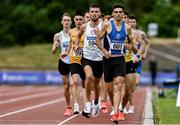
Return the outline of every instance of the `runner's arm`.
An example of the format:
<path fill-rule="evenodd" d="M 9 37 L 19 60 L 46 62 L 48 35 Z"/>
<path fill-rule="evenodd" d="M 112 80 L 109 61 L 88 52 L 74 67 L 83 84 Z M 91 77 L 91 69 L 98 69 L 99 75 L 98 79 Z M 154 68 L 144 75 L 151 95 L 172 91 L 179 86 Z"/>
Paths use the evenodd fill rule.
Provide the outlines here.
<path fill-rule="evenodd" d="M 83 24 L 80 28 L 80 29 L 77 34 L 75 39 L 75 43 L 74 50 L 76 51 L 79 47 L 79 45 L 81 37 L 83 34 L 85 30 L 85 28 L 87 25 L 88 24 Z"/>
<path fill-rule="evenodd" d="M 132 31 L 129 25 L 127 23 L 126 26 L 127 27 L 126 30 L 127 34 L 127 38 L 128 42 L 126 43 L 126 47 L 131 50 L 132 50 L 133 45 L 132 47 L 134 38 L 132 36 Z"/>
<path fill-rule="evenodd" d="M 148 49 L 149 51 L 150 43 L 149 39 L 148 39 L 146 34 L 143 32 L 141 36 L 143 41 L 145 42 L 145 46 L 144 53 L 142 55 L 142 59 L 145 59 L 147 55 Z"/>
<path fill-rule="evenodd" d="M 106 33 L 106 31 L 108 27 L 108 22 L 104 22 L 102 26 L 102 29 L 99 33 L 96 39 L 96 44 L 99 49 L 103 52 L 105 57 L 108 58 L 110 57 L 110 55 L 108 51 L 104 48 L 101 42 L 101 41 L 105 35 Z"/>
<path fill-rule="evenodd" d="M 59 49 L 60 45 L 60 34 L 58 33 L 57 32 L 54 36 L 52 48 L 51 50 L 52 54 L 55 54 L 58 47 Z"/>

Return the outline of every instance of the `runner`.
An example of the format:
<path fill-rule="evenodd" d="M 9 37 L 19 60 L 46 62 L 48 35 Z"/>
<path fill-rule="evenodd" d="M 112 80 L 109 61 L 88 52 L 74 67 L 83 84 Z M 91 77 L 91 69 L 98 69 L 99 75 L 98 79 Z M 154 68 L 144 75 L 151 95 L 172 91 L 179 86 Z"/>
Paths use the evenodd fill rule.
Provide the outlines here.
<path fill-rule="evenodd" d="M 125 84 L 126 85 L 125 88 L 125 94 L 123 98 L 123 104 L 122 102 L 121 112 L 124 112 L 125 114 L 130 113 L 132 113 L 132 111 L 134 108 L 132 100 L 132 92 L 134 91 L 135 83 L 134 85 L 135 81 L 135 75 L 136 69 L 135 69 L 131 55 L 132 51 L 128 49 L 126 49 L 126 54 L 125 58 L 126 64 L 126 69 Z M 140 49 L 137 51 L 137 55 L 142 55 L 143 53 L 144 47 L 145 49 L 145 45 L 144 41 L 140 40 L 139 43 L 140 45 Z M 124 15 L 124 19 L 128 24 L 128 14 L 126 11 Z M 129 100 L 130 104 L 129 109 L 128 111 L 125 107 L 127 104 Z M 135 36 L 133 40 L 136 42 L 137 40 Z M 133 43 L 132 41 L 132 47 L 133 45 L 134 41 Z"/>
<path fill-rule="evenodd" d="M 103 54 L 95 44 L 95 41 L 98 33 L 102 26 L 102 22 L 99 18 L 101 13 L 100 11 L 100 7 L 97 5 L 91 5 L 89 9 L 90 19 L 91 20 L 87 23 L 82 25 L 77 35 L 76 44 L 75 50 L 77 51 L 80 39 L 84 32 L 84 41 L 83 52 L 83 56 L 81 60 L 82 66 L 83 66 L 86 77 L 85 81 L 86 97 L 86 102 L 85 107 L 82 113 L 82 115 L 88 118 L 90 118 L 91 110 L 91 98 L 90 100 L 91 94 L 91 90 L 92 83 L 94 86 L 95 98 L 93 103 L 92 112 L 92 116 L 95 117 L 99 114 L 99 84 L 102 74 L 103 70 L 102 63 L 103 65 L 102 60 Z"/>
<path fill-rule="evenodd" d="M 103 74 L 100 84 L 100 99 L 101 103 L 100 103 L 101 105 L 100 106 L 102 110 L 103 113 L 108 113 L 108 106 L 107 91 L 108 91 L 110 96 L 109 97 L 112 101 L 111 101 L 113 105 L 113 89 L 112 88 L 114 87 L 110 86 L 108 85 L 110 84 L 105 84 L 104 77 L 104 76 Z M 106 48 L 108 50 L 109 48 L 108 39 L 106 35 L 105 36 L 103 40 L 104 48 Z M 103 22 L 108 22 L 108 20 L 112 17 L 109 15 L 105 15 L 103 19 L 105 21 Z"/>
<path fill-rule="evenodd" d="M 136 38 L 137 40 L 133 43 L 133 47 L 136 52 L 133 52 L 132 55 L 133 61 L 136 68 L 135 81 L 135 86 L 137 86 L 139 84 L 141 76 L 142 62 L 141 60 L 146 58 L 147 53 L 150 46 L 150 43 L 145 32 L 141 31 L 136 28 L 137 26 L 137 20 L 135 16 L 130 16 L 129 19 L 129 25 L 131 26 L 132 30 L 132 36 Z M 132 93 L 130 96 L 129 103 L 130 101 L 129 113 L 134 113 L 134 106 L 132 101 L 133 99 L 132 100 L 133 96 L 133 92 L 134 90 L 133 88 Z M 142 40 L 145 44 L 145 47 L 142 47 Z M 142 52 L 142 54 L 138 53 L 141 52 Z"/>
<path fill-rule="evenodd" d="M 86 23 L 90 21 L 90 16 L 89 12 L 86 12 L 84 15 L 84 22 Z"/>
<path fill-rule="evenodd" d="M 68 54 L 67 56 L 67 47 L 69 46 L 70 42 L 70 38 L 69 33 L 71 22 L 71 18 L 69 14 L 68 13 L 64 13 L 62 17 L 61 23 L 63 26 L 63 30 L 58 33 L 55 34 L 54 39 L 53 45 L 52 48 L 52 53 L 55 54 L 58 47 L 59 49 L 60 47 L 61 53 L 59 54 L 60 58 L 58 64 L 58 68 L 59 72 L 62 76 L 62 78 L 64 85 L 64 95 L 66 100 L 67 106 L 66 110 L 64 114 L 66 116 L 70 116 L 72 113 L 72 109 L 70 103 L 70 86 L 69 81 L 70 67 L 69 69 L 70 59 Z"/>
<path fill-rule="evenodd" d="M 76 27 L 70 30 L 70 33 L 71 43 L 68 49 L 69 51 L 70 49 L 70 68 L 72 80 L 72 93 L 74 101 L 74 110 L 73 114 L 79 114 L 79 93 L 78 88 L 79 76 L 81 77 L 81 82 L 83 89 L 83 95 L 84 97 L 85 82 L 84 84 L 85 78 L 85 74 L 81 65 L 82 50 L 83 44 L 83 36 L 81 37 L 80 44 L 80 48 L 75 53 L 74 48 L 75 38 L 81 26 L 84 22 L 84 18 L 82 12 L 80 11 L 76 11 L 74 18 L 75 25 Z"/>
<path fill-rule="evenodd" d="M 119 114 L 119 106 L 121 99 L 121 89 L 123 85 L 124 79 L 126 72 L 126 67 L 125 63 L 124 54 L 125 42 L 127 37 L 127 35 L 131 41 L 131 29 L 128 25 L 127 26 L 123 20 L 123 12 L 124 8 L 121 4 L 117 4 L 112 7 L 112 11 L 113 19 L 104 24 L 102 31 L 101 31 L 96 40 L 97 40 L 96 43 L 97 45 L 104 54 L 106 60 L 104 60 L 104 76 L 106 84 L 111 84 L 111 86 L 113 81 L 114 85 L 114 100 L 113 98 L 114 104 L 114 112 L 115 112 L 111 119 L 113 122 L 118 123 L 118 117 L 122 116 L 121 115 L 121 111 Z M 101 41 L 104 36 L 106 31 L 109 39 L 109 45 L 110 47 L 108 52 L 103 46 L 102 47 Z"/>

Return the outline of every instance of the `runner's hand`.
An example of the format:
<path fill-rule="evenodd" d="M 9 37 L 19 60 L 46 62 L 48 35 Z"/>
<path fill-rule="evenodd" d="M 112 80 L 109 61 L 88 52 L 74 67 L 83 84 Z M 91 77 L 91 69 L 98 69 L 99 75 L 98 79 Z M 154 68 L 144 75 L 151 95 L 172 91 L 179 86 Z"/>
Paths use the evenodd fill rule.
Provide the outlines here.
<path fill-rule="evenodd" d="M 146 57 L 145 54 L 142 54 L 141 58 L 143 59 L 141 60 L 145 60 Z"/>
<path fill-rule="evenodd" d="M 104 53 L 104 57 L 107 59 L 110 58 L 110 54 L 107 50 L 102 53 Z"/>
<path fill-rule="evenodd" d="M 133 63 L 138 63 L 141 58 L 142 57 L 138 56 L 140 57 L 136 56 L 133 58 Z"/>
<path fill-rule="evenodd" d="M 67 51 L 63 52 L 59 55 L 61 59 L 62 58 L 63 58 L 67 56 L 69 54 L 66 52 Z"/>
<path fill-rule="evenodd" d="M 78 46 L 74 46 L 73 48 L 74 52 L 77 52 L 80 47 Z"/>

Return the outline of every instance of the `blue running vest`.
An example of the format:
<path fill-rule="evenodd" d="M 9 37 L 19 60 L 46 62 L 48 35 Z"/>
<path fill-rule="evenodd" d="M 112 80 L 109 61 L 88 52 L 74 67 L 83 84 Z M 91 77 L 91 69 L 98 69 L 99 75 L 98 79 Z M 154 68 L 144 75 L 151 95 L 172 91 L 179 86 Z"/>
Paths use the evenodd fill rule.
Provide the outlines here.
<path fill-rule="evenodd" d="M 126 36 L 125 24 L 123 20 L 122 23 L 121 30 L 119 31 L 118 32 L 115 26 L 114 20 L 112 20 L 110 21 L 112 28 L 112 29 L 110 33 L 108 34 L 109 40 L 110 49 L 109 50 L 110 54 L 117 55 L 124 55 L 125 44 Z"/>

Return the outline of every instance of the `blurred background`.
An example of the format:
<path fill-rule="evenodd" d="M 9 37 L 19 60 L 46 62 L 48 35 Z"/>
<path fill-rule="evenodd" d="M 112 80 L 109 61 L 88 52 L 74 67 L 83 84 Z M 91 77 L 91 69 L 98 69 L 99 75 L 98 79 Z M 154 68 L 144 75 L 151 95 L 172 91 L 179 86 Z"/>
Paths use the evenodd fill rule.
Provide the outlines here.
<path fill-rule="evenodd" d="M 136 15 L 138 22 L 138 28 L 146 32 L 149 37 L 151 44 L 151 46 L 147 57 L 143 63 L 143 71 L 146 75 L 142 75 L 142 82 L 150 84 L 150 77 L 149 73 L 150 65 L 150 56 L 154 54 L 156 65 L 157 71 L 161 71 L 164 73 L 170 73 L 168 78 L 176 78 L 176 73 L 179 69 L 180 57 L 180 52 L 179 48 L 180 44 L 180 0 L 140 0 L 136 1 L 132 0 L 113 0 L 109 1 L 105 0 L 40 0 L 2 0 L 0 6 L 0 67 L 0 76 L 1 83 L 3 78 L 8 78 L 7 71 L 13 71 L 11 74 L 14 74 L 14 71 L 18 71 L 23 71 L 23 74 L 27 73 L 27 76 L 31 74 L 24 71 L 38 71 L 39 75 L 45 72 L 57 71 L 57 66 L 58 54 L 54 56 L 51 53 L 51 46 L 53 42 L 53 37 L 55 33 L 63 29 L 60 24 L 61 15 L 65 12 L 69 13 L 73 16 L 77 8 L 84 11 L 88 11 L 90 3 L 97 3 L 101 6 L 103 14 L 111 14 L 111 8 L 114 3 L 121 2 L 130 15 Z M 56 76 L 52 76 L 52 79 L 58 80 L 58 73 L 56 72 Z M 4 71 L 6 74 L 4 77 Z M 48 78 L 51 78 L 49 75 Z"/>
<path fill-rule="evenodd" d="M 145 85 L 152 86 L 153 94 L 153 111 L 155 119 L 155 124 L 173 124 L 171 123 L 180 124 L 179 118 L 180 116 L 179 110 L 175 107 L 177 91 L 180 78 L 180 4 L 180 0 L 112 0 L 1 0 L 0 9 L 0 88 L 3 89 L 3 86 L 16 85 L 40 85 L 44 87 L 44 85 L 58 85 L 62 84 L 62 80 L 57 70 L 58 54 L 54 55 L 51 54 L 51 48 L 53 41 L 54 34 L 62 30 L 60 22 L 62 14 L 67 11 L 72 17 L 75 13 L 76 9 L 80 9 L 85 12 L 88 11 L 90 3 L 96 3 L 101 6 L 103 14 L 111 14 L 111 6 L 115 3 L 121 2 L 130 15 L 136 15 L 138 23 L 138 28 L 146 32 L 149 38 L 151 45 L 147 57 L 143 62 L 142 78 L 141 79 L 140 86 Z M 168 91 L 163 92 L 167 87 Z M 151 79 L 153 75 L 155 79 Z M 13 88 L 17 86 L 9 86 Z M 0 96 L 2 95 L 2 90 Z"/>

